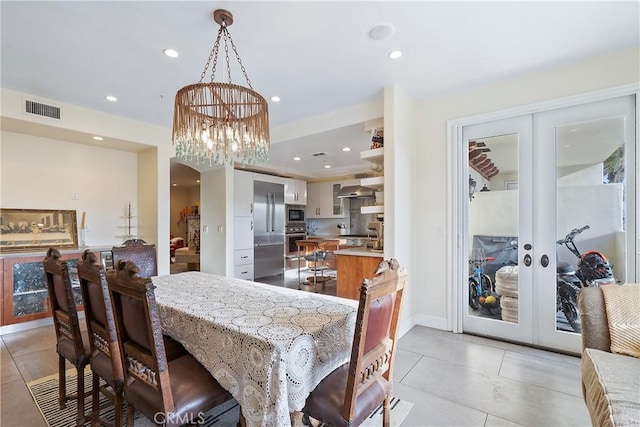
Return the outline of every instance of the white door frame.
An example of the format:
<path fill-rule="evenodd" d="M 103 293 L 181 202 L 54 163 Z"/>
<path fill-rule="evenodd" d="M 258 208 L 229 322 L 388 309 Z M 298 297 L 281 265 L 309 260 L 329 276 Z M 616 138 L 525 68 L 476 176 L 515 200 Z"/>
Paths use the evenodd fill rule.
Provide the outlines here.
<path fill-rule="evenodd" d="M 635 95 L 636 141 L 640 138 L 640 89 L 636 83 L 612 88 L 498 111 L 460 118 L 447 121 L 447 157 L 448 163 L 447 196 L 447 205 L 449 221 L 447 231 L 447 329 L 461 334 L 463 325 L 462 319 L 463 313 L 458 302 L 462 297 L 460 292 L 467 289 L 456 284 L 466 283 L 468 279 L 459 266 L 466 265 L 468 254 L 464 253 L 466 235 L 465 208 L 467 201 L 468 183 L 466 179 L 461 179 L 461 173 L 466 170 L 468 150 L 462 138 L 462 128 L 465 126 L 557 109 L 628 95 Z M 640 186 L 636 186 L 640 172 L 640 149 L 634 153 L 636 167 L 634 180 L 630 180 L 629 194 L 634 194 L 638 205 L 640 204 Z M 635 277 L 640 279 L 640 233 L 636 233 L 635 248 L 631 253 L 635 253 Z M 640 223 L 640 205 L 635 211 L 633 230 L 637 230 Z"/>

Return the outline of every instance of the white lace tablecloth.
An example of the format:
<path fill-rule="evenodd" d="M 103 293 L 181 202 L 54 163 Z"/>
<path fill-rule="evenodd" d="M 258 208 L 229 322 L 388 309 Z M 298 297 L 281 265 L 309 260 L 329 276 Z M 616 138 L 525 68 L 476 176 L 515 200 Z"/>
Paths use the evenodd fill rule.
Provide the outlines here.
<path fill-rule="evenodd" d="M 154 277 L 156 299 L 158 303 L 163 330 L 182 344 L 239 402 L 249 426 L 291 426 L 290 412 L 301 411 L 307 397 L 317 384 L 332 371 L 349 360 L 358 301 L 305 292 L 199 272 L 188 272 L 174 275 Z"/>

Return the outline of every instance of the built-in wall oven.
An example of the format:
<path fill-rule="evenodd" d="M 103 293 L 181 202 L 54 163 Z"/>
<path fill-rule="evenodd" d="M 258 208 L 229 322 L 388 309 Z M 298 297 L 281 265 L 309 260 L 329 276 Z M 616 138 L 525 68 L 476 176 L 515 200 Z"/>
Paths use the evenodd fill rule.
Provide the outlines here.
<path fill-rule="evenodd" d="M 294 225 L 287 225 L 285 228 L 285 248 L 286 256 L 298 256 L 298 249 L 296 241 L 306 239 L 306 223 L 299 223 L 295 224 L 291 223 Z"/>

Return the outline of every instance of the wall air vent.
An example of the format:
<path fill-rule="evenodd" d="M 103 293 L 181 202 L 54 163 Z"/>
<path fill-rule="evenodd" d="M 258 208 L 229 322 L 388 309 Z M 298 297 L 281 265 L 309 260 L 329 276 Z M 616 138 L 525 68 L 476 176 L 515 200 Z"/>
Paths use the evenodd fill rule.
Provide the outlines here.
<path fill-rule="evenodd" d="M 25 111 L 26 113 L 60 120 L 60 108 L 55 106 L 45 104 L 29 100 L 25 100 Z"/>

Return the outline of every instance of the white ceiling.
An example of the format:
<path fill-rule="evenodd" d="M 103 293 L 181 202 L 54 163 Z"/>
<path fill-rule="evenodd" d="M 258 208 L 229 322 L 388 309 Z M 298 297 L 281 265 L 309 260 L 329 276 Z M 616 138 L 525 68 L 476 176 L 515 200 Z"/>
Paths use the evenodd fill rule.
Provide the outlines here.
<path fill-rule="evenodd" d="M 199 1 L 42 1 L 1 1 L 1 87 L 168 127 L 172 124 L 173 100 L 176 90 L 199 79 L 218 29 L 212 18 L 213 9 L 226 8 L 234 14 L 234 24 L 229 28 L 254 88 L 268 99 L 273 95 L 281 96 L 281 103 L 270 103 L 271 129 L 382 97 L 382 88 L 397 83 L 418 100 L 461 91 L 528 73 L 640 45 L 639 1 L 603 1 L 538 2 L 332 1 L 232 1 L 211 2 Z M 359 151 L 368 147 L 368 136 L 361 124 L 335 132 L 273 144 L 270 161 L 265 167 L 304 177 L 320 177 L 365 171 L 368 164 L 359 160 Z M 390 22 L 396 30 L 387 40 L 375 41 L 367 36 L 372 26 Z M 181 57 L 172 60 L 161 53 L 166 47 L 177 49 Z M 403 56 L 394 62 L 387 58 L 389 50 L 402 49 Z M 324 161 L 308 157 L 320 151 L 328 154 Z M 118 97 L 118 103 L 108 103 L 104 98 L 108 93 Z M 340 149 L 348 145 L 354 150 L 345 158 Z M 236 83 L 244 84 L 239 73 L 233 73 Z M 304 161 L 292 162 L 294 155 L 300 155 Z M 329 171 L 322 166 L 329 161 L 333 164 Z"/>

